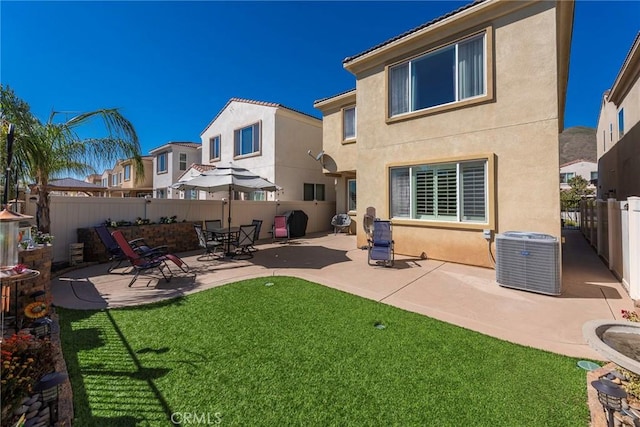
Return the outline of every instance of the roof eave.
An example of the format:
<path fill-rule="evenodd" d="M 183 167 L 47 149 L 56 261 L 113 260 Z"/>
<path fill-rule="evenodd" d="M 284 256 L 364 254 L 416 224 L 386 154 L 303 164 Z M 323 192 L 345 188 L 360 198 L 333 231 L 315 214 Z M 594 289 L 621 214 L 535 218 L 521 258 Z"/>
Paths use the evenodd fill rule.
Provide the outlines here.
<path fill-rule="evenodd" d="M 611 89 L 608 100 L 619 106 L 628 93 L 634 83 L 640 76 L 640 32 L 638 32 L 621 68 Z"/>

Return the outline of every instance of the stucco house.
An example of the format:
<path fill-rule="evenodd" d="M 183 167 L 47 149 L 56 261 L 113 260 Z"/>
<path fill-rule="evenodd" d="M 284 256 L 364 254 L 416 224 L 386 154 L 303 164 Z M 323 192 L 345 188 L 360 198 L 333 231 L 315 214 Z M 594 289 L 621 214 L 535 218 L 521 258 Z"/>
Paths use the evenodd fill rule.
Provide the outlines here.
<path fill-rule="evenodd" d="M 640 31 L 635 38 L 618 74 L 611 88 L 604 93 L 599 116 L 597 129 L 598 189 L 597 194 L 599 199 L 613 198 L 619 200 L 625 200 L 630 196 L 640 196 L 640 171 L 637 166 L 640 162 Z"/>
<path fill-rule="evenodd" d="M 246 197 L 257 200 L 304 200 L 335 201 L 334 178 L 324 175 L 321 164 L 308 154 L 309 150 L 316 155 L 322 148 L 322 120 L 287 107 L 281 104 L 236 98 L 231 98 L 201 133 L 202 147 L 202 164 L 217 165 L 226 165 L 230 163 L 245 168 L 283 188 L 275 193 L 254 192 Z"/>
<path fill-rule="evenodd" d="M 569 180 L 577 176 L 584 178 L 589 183 L 588 188 L 595 190 L 595 184 L 597 181 L 598 172 L 597 163 L 582 159 L 579 159 L 560 165 L 560 186 L 561 190 L 568 189 L 572 186 L 569 185 Z"/>
<path fill-rule="evenodd" d="M 320 100 L 313 105 L 323 112 L 324 172 L 337 178 L 337 212 L 349 211 L 359 221 L 368 207 L 375 207 L 377 217 L 392 219 L 396 253 L 474 265 L 492 267 L 490 248 L 495 251 L 483 236 L 512 230 L 541 232 L 559 237 L 561 231 L 559 197 L 559 134 L 563 129 L 574 6 L 573 0 L 552 2 L 487 0 L 472 3 L 348 58 L 343 61 L 343 67 L 355 76 L 355 90 Z M 358 246 L 367 244 L 363 227 L 357 226 Z"/>
<path fill-rule="evenodd" d="M 192 142 L 182 142 L 172 141 L 151 150 L 150 154 L 153 158 L 152 178 L 153 182 L 153 194 L 154 198 L 181 198 L 181 192 L 170 188 L 188 168 L 192 163 L 199 163 L 201 155 L 200 153 L 201 147 L 200 143 Z"/>
<path fill-rule="evenodd" d="M 139 179 L 135 168 L 133 164 L 133 159 L 118 160 L 112 169 L 105 169 L 101 175 L 90 175 L 85 179 L 89 182 L 93 182 L 105 188 L 103 195 L 106 197 L 143 197 L 152 195 L 152 185 L 153 181 L 152 172 L 153 158 L 150 156 L 142 156 L 141 159 L 144 170 L 144 176 Z"/>

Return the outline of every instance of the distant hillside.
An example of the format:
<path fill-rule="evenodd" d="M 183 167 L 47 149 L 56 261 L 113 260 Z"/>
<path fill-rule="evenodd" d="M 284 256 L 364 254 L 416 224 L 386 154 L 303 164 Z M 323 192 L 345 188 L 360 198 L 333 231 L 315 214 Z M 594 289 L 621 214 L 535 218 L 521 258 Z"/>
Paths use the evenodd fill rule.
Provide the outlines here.
<path fill-rule="evenodd" d="M 597 157 L 596 134 L 596 129 L 582 126 L 578 126 L 565 129 L 560 135 L 559 144 L 559 149 L 560 165 L 576 160 L 582 159 L 594 162 L 596 162 Z"/>

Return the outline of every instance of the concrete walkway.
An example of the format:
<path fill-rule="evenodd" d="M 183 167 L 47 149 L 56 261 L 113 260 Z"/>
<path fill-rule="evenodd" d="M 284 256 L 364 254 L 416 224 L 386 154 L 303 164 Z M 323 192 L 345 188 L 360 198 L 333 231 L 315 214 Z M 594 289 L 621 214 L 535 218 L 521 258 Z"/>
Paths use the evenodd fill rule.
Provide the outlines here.
<path fill-rule="evenodd" d="M 330 287 L 448 322 L 469 329 L 516 343 L 579 358 L 602 359 L 599 355 L 586 344 L 582 336 L 582 326 L 586 321 L 596 319 L 621 319 L 621 309 L 633 309 L 633 302 L 616 278 L 612 275 L 579 232 L 575 230 L 565 230 L 563 250 L 563 281 L 562 296 L 554 297 L 501 287 L 495 282 L 495 270 L 436 261 L 397 256 L 395 266 L 388 268 L 367 265 L 367 252 L 356 247 L 355 236 L 323 233 L 287 242 L 262 244 L 252 260 L 201 260 L 201 251 L 180 254 L 191 268 L 190 274 L 180 273 L 169 282 L 153 279 L 147 288 L 148 278 L 142 277 L 130 288 L 126 286 L 132 277 L 127 274 L 107 274 L 108 264 L 95 265 L 68 272 L 52 280 L 52 290 L 55 305 L 77 309 L 98 309 L 137 305 L 181 296 L 244 279 L 277 275 L 296 276 Z"/>

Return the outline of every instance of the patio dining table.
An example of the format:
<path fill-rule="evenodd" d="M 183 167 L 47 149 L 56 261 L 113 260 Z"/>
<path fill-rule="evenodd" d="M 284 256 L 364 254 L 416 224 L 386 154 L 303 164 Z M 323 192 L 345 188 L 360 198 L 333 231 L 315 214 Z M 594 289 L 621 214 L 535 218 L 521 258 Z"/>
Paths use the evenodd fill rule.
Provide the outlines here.
<path fill-rule="evenodd" d="M 206 232 L 217 238 L 218 237 L 222 239 L 225 243 L 225 256 L 231 256 L 235 254 L 231 250 L 231 242 L 238 237 L 240 228 L 238 227 L 226 227 L 224 228 L 206 229 Z"/>

